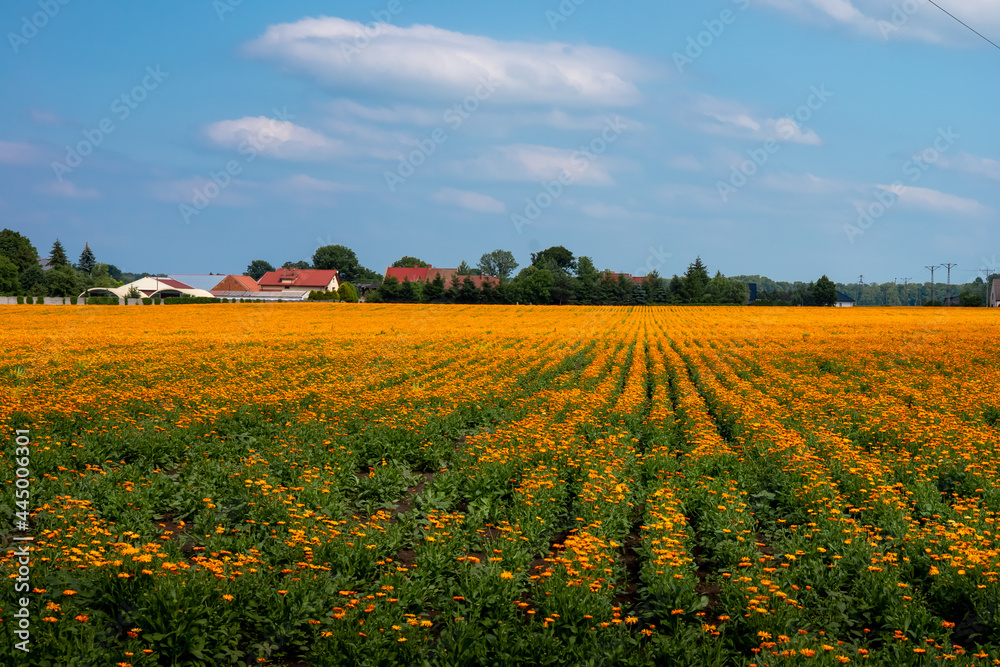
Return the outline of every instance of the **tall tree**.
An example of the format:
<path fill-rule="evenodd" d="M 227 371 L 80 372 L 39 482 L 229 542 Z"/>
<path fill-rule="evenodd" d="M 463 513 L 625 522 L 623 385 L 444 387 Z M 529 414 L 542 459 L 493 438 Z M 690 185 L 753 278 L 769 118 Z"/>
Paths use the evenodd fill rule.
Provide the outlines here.
<path fill-rule="evenodd" d="M 312 258 L 313 268 L 321 270 L 337 270 L 343 282 L 355 280 L 361 275 L 362 268 L 354 251 L 342 245 L 327 245 L 317 249 Z"/>
<path fill-rule="evenodd" d="M 837 292 L 835 283 L 824 274 L 814 285 L 812 291 L 813 303 L 817 306 L 832 306 L 836 304 L 837 300 Z"/>
<path fill-rule="evenodd" d="M 53 269 L 69 265 L 65 250 L 60 241 L 57 238 L 52 247 L 52 248 L 49 260 L 49 267 Z"/>
<path fill-rule="evenodd" d="M 18 272 L 23 272 L 32 266 L 38 266 L 38 255 L 37 251 L 28 238 L 10 229 L 3 229 L 0 233 L 0 255 L 6 256 L 17 268 Z"/>
<path fill-rule="evenodd" d="M 697 303 L 701 301 L 709 281 L 709 277 L 707 269 L 701 260 L 699 255 L 694 263 L 690 264 L 684 276 L 681 291 L 684 302 L 689 303 Z"/>
<path fill-rule="evenodd" d="M 282 266 L 283 269 L 293 269 L 306 270 L 311 268 L 311 266 L 307 261 L 302 260 L 297 262 L 287 261 Z"/>
<path fill-rule="evenodd" d="M 89 243 L 85 243 L 85 247 L 80 256 L 77 267 L 81 271 L 89 275 L 92 275 L 96 264 L 96 260 L 93 252 L 89 247 Z"/>
<path fill-rule="evenodd" d="M 575 272 L 577 268 L 577 262 L 572 252 L 562 246 L 554 246 L 540 252 L 531 254 L 532 264 L 536 266 L 544 267 L 546 259 L 551 259 L 562 269 Z"/>
<path fill-rule="evenodd" d="M 415 257 L 409 256 L 404 256 L 392 264 L 392 267 L 397 268 L 430 268 L 431 265 Z"/>
<path fill-rule="evenodd" d="M 496 277 L 504 281 L 508 279 L 512 275 L 514 270 L 519 266 L 514 257 L 512 252 L 504 250 L 498 249 L 488 253 L 483 254 L 479 262 L 478 267 L 483 275 Z"/>
<path fill-rule="evenodd" d="M 258 259 L 259 260 L 253 260 L 248 266 L 243 275 L 251 277 L 254 281 L 258 281 L 266 273 L 275 271 L 275 268 L 269 263 L 267 261 Z"/>

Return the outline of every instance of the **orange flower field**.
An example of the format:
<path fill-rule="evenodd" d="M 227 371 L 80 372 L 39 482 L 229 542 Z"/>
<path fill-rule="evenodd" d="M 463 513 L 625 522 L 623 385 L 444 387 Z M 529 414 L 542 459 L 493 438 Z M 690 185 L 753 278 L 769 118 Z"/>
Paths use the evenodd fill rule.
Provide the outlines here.
<path fill-rule="evenodd" d="M 989 309 L 636 308 L 224 304 L 150 307 L 5 307 L 0 335 L 0 419 L 7 431 L 1 456 L 5 584 L 0 598 L 0 651 L 18 664 L 42 665 L 677 665 L 1000 664 L 1000 319 Z M 30 641 L 22 643 L 22 598 L 28 599 Z M 30 575 L 16 554 L 30 544 Z"/>

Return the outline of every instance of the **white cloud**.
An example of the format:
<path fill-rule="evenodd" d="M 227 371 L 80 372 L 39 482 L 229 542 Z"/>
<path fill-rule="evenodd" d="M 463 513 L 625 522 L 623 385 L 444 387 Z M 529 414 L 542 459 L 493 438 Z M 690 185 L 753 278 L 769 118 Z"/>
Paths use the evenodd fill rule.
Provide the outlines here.
<path fill-rule="evenodd" d="M 965 198 L 931 189 L 900 185 L 877 185 L 876 187 L 896 195 L 900 204 L 933 210 L 948 211 L 966 214 L 978 214 L 985 210 L 982 204 L 975 200 Z"/>
<path fill-rule="evenodd" d="M 381 23 L 363 50 L 358 48 L 372 28 L 356 22 L 333 17 L 318 17 L 268 27 L 264 34 L 246 46 L 247 54 L 279 62 L 289 68 L 304 72 L 330 87 L 354 86 L 422 98 L 460 99 L 476 94 L 493 97 L 489 89 L 495 88 L 497 102 L 583 104 L 610 107 L 636 104 L 641 96 L 632 80 L 642 75 L 645 68 L 634 59 L 612 49 L 554 43 L 506 42 L 419 24 L 406 28 Z"/>
<path fill-rule="evenodd" d="M 434 201 L 455 206 L 476 212 L 489 213 L 506 213 L 506 206 L 495 198 L 475 192 L 459 190 L 450 188 L 444 188 L 435 193 L 432 197 Z"/>
<path fill-rule="evenodd" d="M 42 151 L 31 144 L 0 141 L 0 164 L 24 165 L 39 164 L 44 162 L 45 157 Z"/>
<path fill-rule="evenodd" d="M 842 25 L 859 34 L 883 40 L 896 39 L 910 39 L 936 43 L 959 43 L 966 44 L 979 39 L 941 11 L 928 3 L 904 2 L 895 0 L 760 0 L 760 4 L 768 6 L 807 22 L 822 25 Z M 954 15 L 985 33 L 1000 29 L 1000 5 L 993 0 L 951 0 L 946 8 Z"/>
<path fill-rule="evenodd" d="M 217 146 L 240 151 L 242 155 L 253 149 L 256 153 L 279 159 L 296 161 L 307 160 L 322 160 L 342 156 L 345 151 L 343 142 L 326 136 L 318 132 L 299 126 L 287 121 L 280 121 L 263 117 L 246 117 L 236 120 L 219 121 L 206 127 L 205 134 L 210 141 Z"/>
<path fill-rule="evenodd" d="M 79 188 L 68 180 L 48 182 L 39 186 L 36 190 L 41 194 L 72 199 L 98 199 L 101 195 L 96 189 L 90 188 Z"/>
<path fill-rule="evenodd" d="M 463 171 L 476 177 L 495 180 L 536 182 L 557 180 L 565 173 L 572 177 L 572 184 L 605 186 L 615 184 L 609 170 L 612 162 L 610 158 L 599 156 L 594 161 L 577 151 L 537 145 L 515 144 L 508 146 L 493 147 L 485 156 L 463 163 Z"/>
<path fill-rule="evenodd" d="M 822 141 L 814 131 L 800 126 L 794 119 L 786 117 L 778 118 L 766 118 L 756 117 L 742 105 L 732 101 L 704 96 L 695 105 L 696 111 L 701 115 L 701 119 L 695 123 L 699 129 L 708 133 L 730 136 L 759 141 L 772 140 L 776 141 L 809 145 L 821 145 Z"/>
<path fill-rule="evenodd" d="M 952 157 L 945 155 L 940 157 L 937 164 L 943 168 L 970 174 L 979 175 L 995 180 L 1000 180 L 1000 161 L 988 158 L 977 156 L 967 153 L 961 153 Z"/>

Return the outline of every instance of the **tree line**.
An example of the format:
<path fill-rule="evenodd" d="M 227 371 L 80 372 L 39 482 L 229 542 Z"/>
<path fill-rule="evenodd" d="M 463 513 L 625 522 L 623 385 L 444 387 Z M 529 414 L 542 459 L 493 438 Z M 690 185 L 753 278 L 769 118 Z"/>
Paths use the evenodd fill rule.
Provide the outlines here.
<path fill-rule="evenodd" d="M 61 242 L 57 238 L 51 247 L 47 271 L 40 265 L 38 251 L 28 237 L 9 229 L 3 229 L 0 233 L 0 296 L 32 296 L 73 297 L 92 287 L 116 287 L 121 285 L 123 279 L 130 281 L 135 279 L 129 274 L 125 274 L 114 265 L 98 262 L 88 242 L 83 248 L 76 263 L 71 263 Z"/>
<path fill-rule="evenodd" d="M 746 283 L 724 277 L 719 271 L 712 277 L 700 258 L 696 259 L 682 276 L 675 275 L 668 280 L 654 271 L 637 283 L 629 276 L 606 270 L 598 270 L 590 256 L 577 257 L 564 246 L 555 246 L 531 255 L 531 264 L 514 275 L 518 265 L 509 251 L 497 250 L 483 255 L 475 269 L 463 261 L 453 279 L 447 285 L 439 274 L 431 282 L 399 281 L 393 277 L 384 280 L 379 288 L 366 298 L 370 302 L 407 303 L 429 303 L 566 305 L 745 304 L 750 296 Z M 416 258 L 404 257 L 393 266 L 420 267 L 429 265 Z M 477 275 L 497 277 L 497 285 L 485 280 L 478 288 L 472 277 Z"/>

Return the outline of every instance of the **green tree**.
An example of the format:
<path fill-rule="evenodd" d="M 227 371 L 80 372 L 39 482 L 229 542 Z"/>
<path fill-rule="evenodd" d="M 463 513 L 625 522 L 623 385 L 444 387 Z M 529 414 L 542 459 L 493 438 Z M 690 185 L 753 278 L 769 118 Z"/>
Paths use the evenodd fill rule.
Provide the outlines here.
<path fill-rule="evenodd" d="M 599 295 L 599 289 L 601 278 L 601 274 L 596 268 L 590 257 L 583 256 L 578 259 L 576 291 L 575 296 L 576 302 L 585 305 L 591 305 L 597 303 Z"/>
<path fill-rule="evenodd" d="M 423 301 L 427 303 L 438 303 L 442 301 L 445 290 L 445 283 L 440 273 L 437 273 L 433 280 L 424 285 L 422 293 Z"/>
<path fill-rule="evenodd" d="M 338 292 L 341 302 L 356 303 L 360 302 L 357 290 L 350 282 L 345 282 L 340 285 Z"/>
<path fill-rule="evenodd" d="M 37 251 L 28 238 L 10 229 L 3 229 L 0 233 L 0 254 L 8 258 L 17 268 L 18 273 L 22 273 L 31 267 L 38 265 L 38 255 Z"/>
<path fill-rule="evenodd" d="M 294 262 L 289 261 L 285 262 L 282 266 L 283 269 L 292 269 L 307 270 L 311 268 L 311 264 L 303 260 L 302 261 Z"/>
<path fill-rule="evenodd" d="M 488 253 L 486 253 L 481 256 L 478 267 L 482 275 L 496 277 L 503 281 L 508 280 L 518 266 L 513 254 L 509 251 L 498 249 Z"/>
<path fill-rule="evenodd" d="M 544 267 L 546 260 L 553 260 L 557 266 L 567 271 L 575 272 L 577 268 L 577 262 L 572 252 L 562 246 L 554 246 L 540 252 L 531 254 L 532 265 Z"/>
<path fill-rule="evenodd" d="M 383 301 L 387 303 L 394 303 L 400 301 L 401 290 L 401 286 L 397 278 L 391 276 L 384 280 L 378 290 Z"/>
<path fill-rule="evenodd" d="M 101 287 L 108 288 L 118 286 L 116 281 L 110 276 L 109 267 L 107 264 L 101 263 L 96 263 L 91 275 L 92 283 L 91 287 Z"/>
<path fill-rule="evenodd" d="M 275 271 L 275 268 L 269 263 L 267 261 L 258 259 L 251 262 L 246 269 L 243 275 L 249 276 L 255 281 L 259 281 L 262 276 L 269 272 Z"/>
<path fill-rule="evenodd" d="M 53 269 L 70 265 L 66 255 L 65 250 L 60 241 L 57 238 L 52 247 L 50 256 L 49 267 Z"/>
<path fill-rule="evenodd" d="M 964 289 L 959 296 L 959 305 L 962 307 L 981 307 L 983 304 L 983 299 L 981 295 L 974 293 L 967 289 Z"/>
<path fill-rule="evenodd" d="M 709 281 L 709 277 L 707 269 L 701 260 L 699 256 L 688 268 L 682 280 L 681 293 L 683 302 L 688 303 L 697 303 L 701 302 Z"/>
<path fill-rule="evenodd" d="M 392 267 L 397 268 L 430 268 L 431 265 L 415 257 L 409 256 L 404 256 L 392 264 Z"/>
<path fill-rule="evenodd" d="M 0 255 L 0 295 L 16 295 L 20 288 L 20 284 L 18 280 L 18 270 L 16 265 L 6 255 Z"/>
<path fill-rule="evenodd" d="M 525 268 L 518 275 L 516 279 L 519 288 L 520 296 L 525 302 L 536 305 L 548 305 L 551 301 L 551 291 L 553 284 L 553 277 L 550 271 L 533 265 Z"/>
<path fill-rule="evenodd" d="M 324 270 L 337 270 L 342 280 L 347 281 L 354 280 L 358 278 L 362 268 L 354 251 L 342 245 L 328 245 L 317 249 L 312 258 L 312 264 L 315 269 Z"/>
<path fill-rule="evenodd" d="M 93 252 L 89 247 L 89 243 L 85 243 L 85 247 L 80 256 L 77 267 L 81 272 L 85 273 L 89 276 L 92 275 L 96 262 L 96 260 Z"/>
<path fill-rule="evenodd" d="M 404 303 L 420 303 L 422 299 L 422 283 L 415 281 L 411 281 L 404 279 L 400 286 L 400 293 L 399 300 Z"/>
<path fill-rule="evenodd" d="M 77 296 L 81 291 L 77 272 L 71 267 L 67 265 L 61 265 L 47 272 L 45 276 L 45 283 L 49 296 L 62 297 Z"/>
<path fill-rule="evenodd" d="M 832 306 L 836 304 L 837 300 L 837 292 L 835 283 L 824 274 L 815 284 L 812 290 L 812 300 L 815 306 Z"/>
<path fill-rule="evenodd" d="M 36 263 L 20 273 L 19 280 L 22 292 L 26 294 L 34 294 L 38 292 L 40 287 L 44 289 L 46 274 L 36 262 Z"/>

